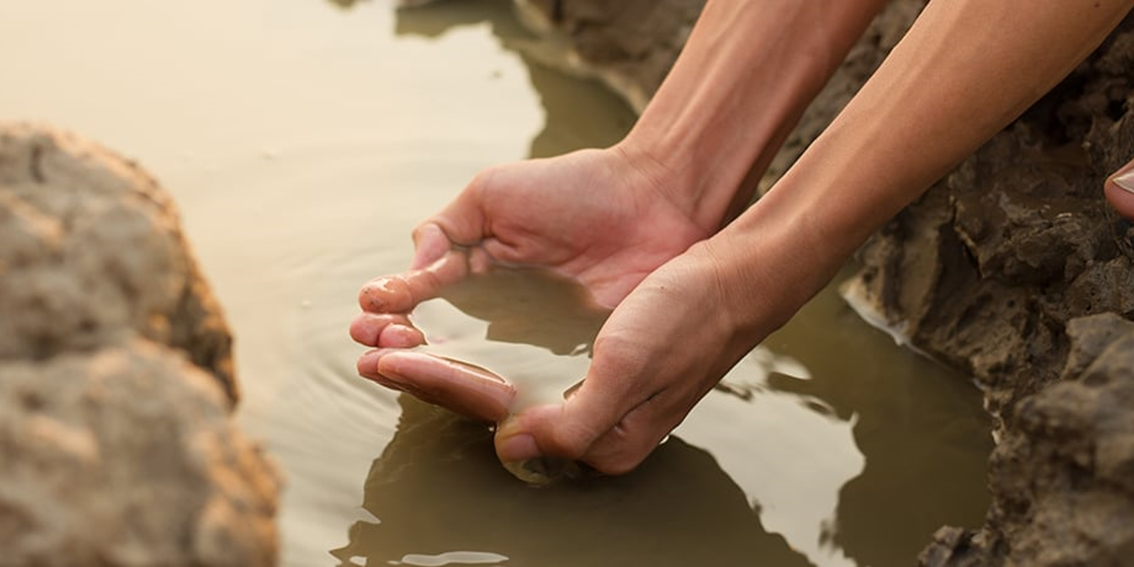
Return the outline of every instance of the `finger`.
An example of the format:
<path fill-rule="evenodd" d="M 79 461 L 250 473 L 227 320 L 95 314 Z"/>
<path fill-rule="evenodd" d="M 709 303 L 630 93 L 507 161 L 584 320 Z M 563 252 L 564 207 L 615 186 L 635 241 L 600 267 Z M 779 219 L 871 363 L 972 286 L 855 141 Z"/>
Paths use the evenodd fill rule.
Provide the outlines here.
<path fill-rule="evenodd" d="M 468 247 L 478 246 L 484 238 L 491 236 L 485 204 L 492 201 L 487 195 L 497 176 L 498 168 L 493 167 L 481 171 L 473 179 L 459 194 L 434 217 L 422 225 L 415 233 L 415 245 L 419 248 L 429 243 L 434 233 L 430 226 L 437 227 L 451 244 Z"/>
<path fill-rule="evenodd" d="M 437 296 L 443 288 L 469 275 L 469 264 L 467 251 L 453 249 L 447 252 L 440 258 L 425 268 L 413 270 L 406 273 L 380 277 L 372 280 L 363 286 L 359 294 L 359 302 L 363 311 L 375 313 L 407 313 L 420 303 Z"/>
<path fill-rule="evenodd" d="M 355 317 L 350 326 L 350 335 L 352 339 L 361 344 L 368 346 L 395 346 L 382 343 L 381 338 L 383 333 L 387 328 L 404 329 L 409 329 L 416 332 L 416 336 L 420 337 L 420 341 L 414 344 L 404 345 L 397 345 L 403 348 L 424 344 L 425 340 L 421 332 L 415 329 L 407 316 L 399 313 L 362 313 Z M 396 331 L 395 334 L 400 334 L 405 331 Z"/>
<path fill-rule="evenodd" d="M 371 380 L 384 387 L 399 391 L 404 391 L 406 390 L 400 383 L 378 373 L 378 360 L 385 354 L 392 352 L 387 349 L 376 349 L 367 352 L 360 356 L 356 363 L 357 372 L 363 377 Z"/>
<path fill-rule="evenodd" d="M 1131 161 L 1108 179 L 1105 185 L 1104 191 L 1107 199 L 1113 208 L 1120 214 L 1129 219 L 1134 219 L 1134 161 Z"/>
<path fill-rule="evenodd" d="M 359 374 L 382 383 L 388 382 L 424 401 L 438 405 L 471 418 L 494 423 L 504 419 L 515 393 L 514 387 L 489 371 L 459 362 L 422 353 L 399 350 L 380 350 L 367 353 L 359 360 Z"/>
<path fill-rule="evenodd" d="M 635 408 L 650 399 L 650 392 L 632 391 L 633 381 L 622 378 L 633 375 L 629 369 L 603 358 L 601 349 L 596 348 L 596 356 L 583 383 L 560 405 L 534 407 L 508 419 L 498 428 L 495 441 L 497 454 L 501 461 L 507 463 L 524 461 L 542 456 L 584 460 L 602 472 L 626 472 L 616 467 L 608 467 L 605 462 L 591 463 L 590 454 L 596 442 L 618 428 L 626 416 Z"/>
<path fill-rule="evenodd" d="M 414 257 L 410 267 L 411 270 L 423 269 L 441 258 L 453 248 L 453 243 L 446 235 L 439 225 L 431 221 L 427 221 L 415 229 L 412 235 L 415 248 Z"/>
<path fill-rule="evenodd" d="M 421 331 L 411 326 L 407 326 L 392 324 L 385 327 L 380 334 L 377 346 L 381 348 L 391 348 L 406 349 L 416 347 L 425 344 L 425 336 Z"/>
<path fill-rule="evenodd" d="M 678 423 L 672 420 L 672 414 L 662 410 L 650 399 L 624 416 L 615 424 L 596 436 L 589 432 L 580 435 L 577 426 L 572 426 L 560 406 L 543 406 L 531 409 L 518 416 L 509 417 L 498 429 L 496 441 L 497 457 L 504 463 L 524 462 L 543 457 L 558 457 L 584 462 L 602 474 L 621 475 L 631 471 L 640 465 Z"/>

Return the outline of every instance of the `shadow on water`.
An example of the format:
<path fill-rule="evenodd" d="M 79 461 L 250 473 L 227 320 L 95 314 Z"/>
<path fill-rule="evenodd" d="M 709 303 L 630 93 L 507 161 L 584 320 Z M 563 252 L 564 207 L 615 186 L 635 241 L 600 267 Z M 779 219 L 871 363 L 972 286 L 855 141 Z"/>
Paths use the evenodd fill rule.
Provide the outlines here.
<path fill-rule="evenodd" d="M 488 429 L 403 395 L 399 399 L 403 411 L 397 434 L 373 465 L 366 482 L 363 507 L 379 519 L 381 523 L 359 522 L 352 527 L 349 546 L 331 552 L 345 565 L 357 565 L 352 558 L 365 558 L 368 565 L 396 564 L 408 556 L 435 556 L 456 551 L 503 555 L 511 565 L 566 566 L 591 565 L 736 565 L 758 563 L 779 566 L 808 565 L 808 561 L 790 549 L 780 536 L 767 534 L 740 488 L 722 471 L 711 455 L 674 437 L 660 447 L 644 465 L 630 475 L 532 488 L 517 481 L 497 463 L 492 447 L 492 433 Z"/>

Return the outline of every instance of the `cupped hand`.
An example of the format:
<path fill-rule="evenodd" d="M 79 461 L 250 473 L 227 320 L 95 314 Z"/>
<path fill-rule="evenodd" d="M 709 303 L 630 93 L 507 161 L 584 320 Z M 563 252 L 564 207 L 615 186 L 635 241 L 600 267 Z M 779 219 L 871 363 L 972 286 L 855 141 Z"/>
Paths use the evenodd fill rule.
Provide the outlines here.
<path fill-rule="evenodd" d="M 646 278 L 613 312 L 595 340 L 591 365 L 583 383 L 562 404 L 538 406 L 507 418 L 496 431 L 496 452 L 503 463 L 516 463 L 545 455 L 582 461 L 605 474 L 622 474 L 635 468 L 682 420 L 736 362 L 781 321 L 768 317 L 758 329 L 746 325 L 751 310 L 736 298 L 737 287 L 724 283 L 722 260 L 708 242 L 700 243 L 666 264 Z"/>
<path fill-rule="evenodd" d="M 404 350 L 424 343 L 424 334 L 413 326 L 408 315 L 417 304 L 437 296 L 445 286 L 495 263 L 541 267 L 574 279 L 586 288 L 595 302 L 608 308 L 618 304 L 649 273 L 709 234 L 692 220 L 692 214 L 665 197 L 661 186 L 666 180 L 646 163 L 636 163 L 618 148 L 606 150 L 585 150 L 554 158 L 520 162 L 489 168 L 477 176 L 448 206 L 414 230 L 415 255 L 408 272 L 376 278 L 362 288 L 359 299 L 363 312 L 351 324 L 351 335 L 357 342 L 377 348 L 359 358 L 359 373 L 388 387 L 406 390 L 423 399 L 479 419 L 498 421 L 506 414 L 512 391 L 502 380 L 451 361 Z"/>

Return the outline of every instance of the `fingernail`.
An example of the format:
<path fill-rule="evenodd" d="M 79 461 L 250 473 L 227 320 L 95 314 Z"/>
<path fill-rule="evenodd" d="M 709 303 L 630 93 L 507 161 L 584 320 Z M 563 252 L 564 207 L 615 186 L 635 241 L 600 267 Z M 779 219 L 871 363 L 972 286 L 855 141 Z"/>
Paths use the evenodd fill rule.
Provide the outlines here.
<path fill-rule="evenodd" d="M 357 362 L 357 370 L 360 375 L 370 377 L 378 373 L 378 367 L 379 355 L 377 351 L 369 351 L 360 356 Z"/>
<path fill-rule="evenodd" d="M 1130 193 L 1134 193 L 1134 169 L 1131 170 L 1116 176 L 1113 180 L 1118 187 Z"/>
<path fill-rule="evenodd" d="M 390 378 L 380 372 L 378 367 L 381 357 L 377 351 L 371 351 L 362 355 L 357 362 L 357 368 L 359 375 L 375 382 L 384 387 L 405 392 L 407 389 L 400 376 L 397 380 Z"/>

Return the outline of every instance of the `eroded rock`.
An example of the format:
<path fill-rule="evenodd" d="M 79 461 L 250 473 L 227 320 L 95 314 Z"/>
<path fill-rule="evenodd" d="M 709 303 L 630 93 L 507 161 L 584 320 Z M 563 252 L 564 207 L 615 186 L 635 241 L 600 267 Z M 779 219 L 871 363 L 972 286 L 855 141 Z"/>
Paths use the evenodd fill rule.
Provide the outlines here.
<path fill-rule="evenodd" d="M 986 528 L 979 533 L 950 528 L 939 531 L 932 546 L 921 556 L 924 566 L 958 566 L 995 564 L 1049 566 L 1078 565 L 1121 566 L 1134 564 L 1134 331 L 1134 323 L 1110 314 L 1075 319 L 1069 323 L 1070 352 L 1062 380 L 1023 400 L 1016 411 L 1014 423 L 992 455 L 990 486 L 996 495 Z"/>
<path fill-rule="evenodd" d="M 27 358 L 43 360 L 62 352 L 91 349 L 118 343 L 134 334 L 187 351 L 195 363 L 212 373 L 234 403 L 238 397 L 231 354 L 231 339 L 221 310 L 201 276 L 183 235 L 173 201 L 144 170 L 100 147 L 60 132 L 28 125 L 0 123 L 0 314 L 0 361 Z"/>
<path fill-rule="evenodd" d="M 275 564 L 277 543 L 274 519 L 279 481 L 273 465 L 236 427 L 230 412 L 238 397 L 231 361 L 231 338 L 221 312 L 188 249 L 171 199 L 142 169 L 96 145 L 47 128 L 21 124 L 0 124 L 0 555 L 0 565 L 119 566 L 266 566 Z"/>
<path fill-rule="evenodd" d="M 278 481 L 261 452 L 238 431 L 228 413 L 226 401 L 210 375 L 188 362 L 180 352 L 139 339 L 86 352 L 66 352 L 44 360 L 7 360 L 0 363 L 0 564 L 7 566 L 56 565 L 60 566 L 117 565 L 269 566 L 275 563 L 276 545 L 274 519 Z"/>

